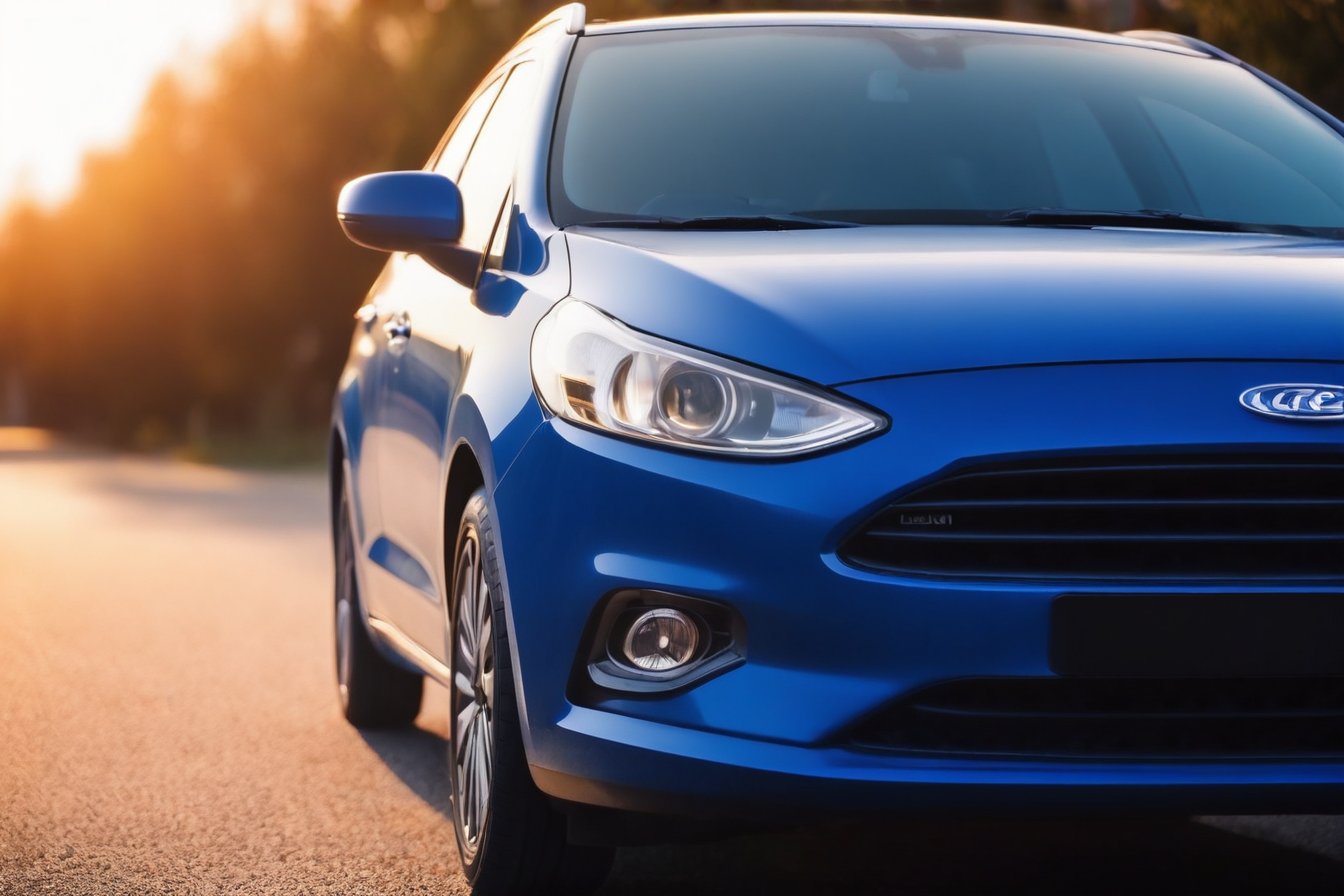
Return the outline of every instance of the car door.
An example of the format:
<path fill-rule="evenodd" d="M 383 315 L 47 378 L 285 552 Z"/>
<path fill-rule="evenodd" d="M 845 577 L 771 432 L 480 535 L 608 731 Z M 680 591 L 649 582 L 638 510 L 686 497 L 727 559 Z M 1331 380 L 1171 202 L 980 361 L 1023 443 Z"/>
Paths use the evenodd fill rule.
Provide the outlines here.
<path fill-rule="evenodd" d="M 409 295 L 424 286 L 426 265 L 418 257 L 398 252 L 391 257 L 358 314 L 360 329 L 369 348 L 364 406 L 363 459 L 360 481 L 365 500 L 361 546 L 372 563 L 364 584 L 366 605 L 370 614 L 404 629 L 421 614 L 425 598 L 415 594 L 424 588 L 424 576 L 384 526 L 382 469 L 391 467 L 381 456 L 401 436 L 392 421 L 402 415 L 391 413 L 387 402 L 392 393 L 389 382 L 395 368 L 403 363 L 408 341 L 400 335 L 400 315 L 409 303 Z M 505 77 L 501 74 L 487 79 L 467 103 L 432 156 L 430 168 L 456 180 L 485 119 L 498 96 Z"/>
<path fill-rule="evenodd" d="M 476 283 L 460 284 L 412 255 L 398 274 L 386 323 L 390 364 L 382 384 L 383 439 L 378 455 L 381 504 L 385 540 L 374 559 L 389 574 L 388 601 L 395 611 L 394 624 L 434 656 L 445 659 L 441 602 L 445 532 L 442 501 L 442 465 L 451 404 L 471 355 L 481 315 L 471 301 Z M 453 171 L 463 144 L 451 138 L 434 168 L 457 181 L 463 199 L 464 223 L 461 245 L 485 256 L 500 218 L 502 205 L 512 183 L 519 131 L 530 114 L 536 85 L 536 64 L 526 60 L 513 65 L 503 77 L 503 84 L 455 177 Z"/>

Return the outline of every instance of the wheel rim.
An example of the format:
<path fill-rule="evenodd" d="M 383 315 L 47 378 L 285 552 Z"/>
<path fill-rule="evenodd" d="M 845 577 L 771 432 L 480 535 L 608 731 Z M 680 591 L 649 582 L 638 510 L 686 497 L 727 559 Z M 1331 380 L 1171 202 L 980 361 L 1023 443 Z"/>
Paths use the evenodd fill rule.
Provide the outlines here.
<path fill-rule="evenodd" d="M 493 765 L 494 651 L 490 593 L 481 561 L 479 543 L 473 531 L 464 537 L 458 559 L 454 593 L 455 597 L 453 669 L 453 764 L 455 808 L 454 816 L 465 859 L 470 862 L 479 847 L 488 817 Z"/>
<path fill-rule="evenodd" d="M 353 551 L 350 544 L 350 534 L 347 528 L 343 527 L 338 545 L 339 555 L 335 616 L 337 682 L 342 706 L 348 706 L 351 657 L 353 642 L 354 598 L 356 588 Z M 347 511 L 343 504 L 341 510 L 342 515 Z"/>

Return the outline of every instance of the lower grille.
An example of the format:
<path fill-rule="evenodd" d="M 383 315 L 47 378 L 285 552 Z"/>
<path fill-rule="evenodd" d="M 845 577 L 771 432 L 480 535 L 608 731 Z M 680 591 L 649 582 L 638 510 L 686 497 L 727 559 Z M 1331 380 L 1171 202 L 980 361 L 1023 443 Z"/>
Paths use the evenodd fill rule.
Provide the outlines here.
<path fill-rule="evenodd" d="M 1205 679 L 963 679 L 930 686 L 869 718 L 849 737 L 852 746 L 944 755 L 1095 759 L 1339 758 L 1344 755 L 1344 677 L 1319 678 Z"/>
<path fill-rule="evenodd" d="M 1344 452 L 1283 455 L 1056 458 L 966 469 L 912 491 L 877 515 L 841 545 L 840 556 L 851 565 L 894 574 L 1003 579 L 1344 581 Z"/>

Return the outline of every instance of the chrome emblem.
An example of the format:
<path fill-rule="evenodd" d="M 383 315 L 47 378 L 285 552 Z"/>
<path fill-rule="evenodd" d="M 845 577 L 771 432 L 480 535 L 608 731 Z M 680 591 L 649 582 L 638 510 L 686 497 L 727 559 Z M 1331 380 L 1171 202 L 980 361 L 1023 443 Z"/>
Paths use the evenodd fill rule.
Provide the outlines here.
<path fill-rule="evenodd" d="M 910 514 L 901 513 L 899 517 L 899 524 L 903 526 L 944 527 L 953 525 L 953 518 L 951 513 Z"/>
<path fill-rule="evenodd" d="M 1240 403 L 1249 410 L 1268 416 L 1298 420 L 1310 420 L 1344 422 L 1344 386 L 1338 385 L 1304 384 L 1298 383 L 1261 385 L 1244 391 L 1240 397 Z"/>

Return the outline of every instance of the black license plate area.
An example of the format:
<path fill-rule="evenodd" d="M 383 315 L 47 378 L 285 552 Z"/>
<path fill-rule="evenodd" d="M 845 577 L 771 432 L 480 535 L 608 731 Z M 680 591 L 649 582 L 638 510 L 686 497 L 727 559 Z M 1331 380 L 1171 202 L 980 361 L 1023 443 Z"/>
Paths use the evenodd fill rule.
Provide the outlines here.
<path fill-rule="evenodd" d="M 1122 595 L 1064 595 L 1054 600 L 1051 611 L 1050 662 L 1055 674 L 1089 676 L 1226 676 L 1231 677 L 1344 675 L 1344 594 L 1286 594 Z"/>

